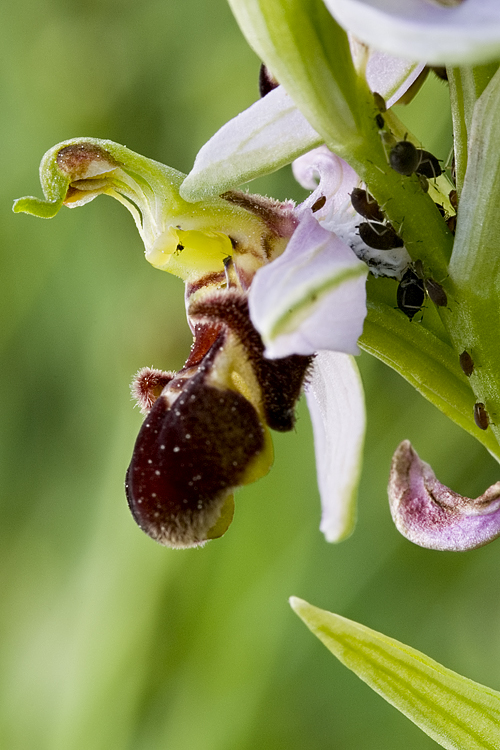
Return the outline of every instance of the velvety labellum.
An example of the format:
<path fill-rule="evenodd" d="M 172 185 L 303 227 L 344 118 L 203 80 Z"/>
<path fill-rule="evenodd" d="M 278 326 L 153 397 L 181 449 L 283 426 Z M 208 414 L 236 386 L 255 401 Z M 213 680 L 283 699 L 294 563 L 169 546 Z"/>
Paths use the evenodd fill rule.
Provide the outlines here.
<path fill-rule="evenodd" d="M 156 541 L 170 546 L 189 547 L 206 541 L 210 531 L 217 523 L 227 497 L 243 480 L 248 467 L 264 448 L 264 433 L 256 409 L 239 393 L 228 389 L 224 390 L 208 385 L 205 381 L 206 374 L 201 370 L 187 385 L 170 407 L 165 395 L 156 400 L 139 433 L 127 475 L 126 488 L 130 509 L 138 525 Z"/>
<path fill-rule="evenodd" d="M 216 292 L 190 306 L 189 313 L 196 318 L 218 322 L 234 332 L 244 349 L 261 390 L 260 398 L 267 425 L 272 429 L 282 432 L 292 430 L 295 422 L 295 406 L 300 394 L 307 372 L 313 360 L 313 356 L 295 355 L 277 359 L 268 359 L 264 357 L 264 347 L 261 337 L 250 320 L 247 299 L 235 290 L 224 292 Z"/>

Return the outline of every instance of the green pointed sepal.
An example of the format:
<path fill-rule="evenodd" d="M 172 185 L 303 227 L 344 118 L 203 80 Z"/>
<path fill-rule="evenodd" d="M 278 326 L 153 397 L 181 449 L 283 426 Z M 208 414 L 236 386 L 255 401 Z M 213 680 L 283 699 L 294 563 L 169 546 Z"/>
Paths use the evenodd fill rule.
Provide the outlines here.
<path fill-rule="evenodd" d="M 45 199 L 23 197 L 15 201 L 13 210 L 45 218 L 53 218 L 63 205 L 71 208 L 81 206 L 102 194 L 108 195 L 120 201 L 131 213 L 144 244 L 146 259 L 155 267 L 191 281 L 212 273 L 224 273 L 225 264 L 237 245 L 241 258 L 247 257 L 246 272 L 251 276 L 266 258 L 258 258 L 253 265 L 249 260 L 256 249 L 283 243 L 282 237 L 291 232 L 292 226 L 283 231 L 280 224 L 290 222 L 286 215 L 282 222 L 282 208 L 272 202 L 231 195 L 188 204 L 178 193 L 185 175 L 164 165 L 140 155 L 112 141 L 89 138 L 77 138 L 57 144 L 44 155 L 40 167 L 40 178 Z M 262 242 L 262 237 L 271 234 L 266 244 Z"/>
<path fill-rule="evenodd" d="M 417 650 L 351 620 L 315 607 L 301 599 L 291 596 L 290 605 L 307 626 L 340 661 L 444 748 L 451 750 L 462 748 L 469 750 L 495 750 L 498 746 L 500 714 L 500 693 L 452 671 Z"/>

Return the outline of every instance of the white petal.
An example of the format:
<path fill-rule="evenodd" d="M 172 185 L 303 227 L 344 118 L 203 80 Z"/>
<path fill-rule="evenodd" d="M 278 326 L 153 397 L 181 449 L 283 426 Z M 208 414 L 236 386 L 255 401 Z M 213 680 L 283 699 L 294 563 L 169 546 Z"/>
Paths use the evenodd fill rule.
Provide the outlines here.
<path fill-rule="evenodd" d="M 314 191 L 298 208 L 298 214 L 313 207 L 317 200 L 323 196 L 327 199 L 325 205 L 315 213 L 315 217 L 328 231 L 336 231 L 339 223 L 339 213 L 349 213 L 349 223 L 353 224 L 355 218 L 359 219 L 351 204 L 350 194 L 354 188 L 360 185 L 360 180 L 356 172 L 342 159 L 333 153 L 325 146 L 321 146 L 297 158 L 292 164 L 292 168 L 294 176 L 301 186 Z"/>
<path fill-rule="evenodd" d="M 199 151 L 192 170 L 182 185 L 180 192 L 184 199 L 193 202 L 222 193 L 254 178 L 277 170 L 323 142 L 321 137 L 311 126 L 282 87 L 278 87 L 224 125 Z M 380 93 L 390 107 L 408 89 L 422 70 L 422 66 L 372 51 L 370 51 L 367 69 L 368 82 L 372 90 Z"/>
<path fill-rule="evenodd" d="M 456 65 L 486 62 L 500 58 L 500 2 L 496 0 L 467 0 L 451 8 L 425 0 L 325 0 L 326 5 L 339 24 L 371 47 L 406 59 L 417 60 L 431 64 L 445 64 Z"/>
<path fill-rule="evenodd" d="M 377 50 L 369 48 L 350 33 L 349 40 L 354 66 L 360 75 L 366 75 L 366 79 L 370 89 L 374 92 L 378 92 L 386 102 L 387 107 L 391 107 L 413 84 L 426 67 L 421 63 L 413 62 L 386 54 Z"/>
<path fill-rule="evenodd" d="M 379 93 L 385 100 L 388 108 L 395 104 L 411 86 L 421 74 L 425 66 L 420 63 L 416 63 L 377 51 L 371 49 L 366 71 L 367 82 L 371 90 Z"/>
<path fill-rule="evenodd" d="M 182 185 L 180 193 L 185 200 L 194 201 L 222 193 L 260 175 L 272 172 L 287 164 L 299 155 L 319 145 L 323 140 L 296 107 L 283 88 L 279 86 L 222 127 L 199 151 L 192 170 Z"/>
<path fill-rule="evenodd" d="M 356 501 L 365 430 L 365 411 L 362 384 L 357 367 L 352 357 L 339 353 L 322 351 L 315 357 L 312 378 L 306 389 L 306 396 L 313 426 L 318 482 L 322 506 L 322 518 L 320 528 L 328 542 L 336 542 L 345 538 L 352 532 L 356 518 Z"/>
<path fill-rule="evenodd" d="M 266 357 L 278 358 L 294 354 L 311 354 L 324 348 L 354 354 L 358 354 L 357 340 L 361 334 L 366 313 L 366 282 L 367 268 L 336 235 L 322 228 L 309 210 L 301 220 L 282 256 L 258 271 L 252 283 L 249 298 L 251 318 L 266 344 Z"/>

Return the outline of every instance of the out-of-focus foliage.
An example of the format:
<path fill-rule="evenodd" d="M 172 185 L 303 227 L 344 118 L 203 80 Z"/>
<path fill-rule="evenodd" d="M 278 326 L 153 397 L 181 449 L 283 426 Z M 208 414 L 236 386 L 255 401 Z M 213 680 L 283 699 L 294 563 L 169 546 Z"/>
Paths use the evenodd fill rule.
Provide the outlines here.
<path fill-rule="evenodd" d="M 15 196 L 40 193 L 36 167 L 46 149 L 65 138 L 89 135 L 112 140 L 187 172 L 199 147 L 222 124 L 257 97 L 258 62 L 242 38 L 224 0 L 63 3 L 22 1 L 4 6 L 0 21 L 1 243 L 1 345 L 0 704 L 0 747 L 22 750 L 250 750 L 254 748 L 431 749 L 435 744 L 326 655 L 289 609 L 288 595 L 296 594 L 409 643 L 457 671 L 498 690 L 500 657 L 499 543 L 466 554 L 438 553 L 411 546 L 392 526 L 385 489 L 390 458 L 399 441 L 408 437 L 445 483 L 473 497 L 498 478 L 498 467 L 475 441 L 451 425 L 392 372 L 367 356 L 359 358 L 367 389 L 368 440 L 360 494 L 360 520 L 354 536 L 338 546 L 327 545 L 318 530 L 320 513 L 308 416 L 301 406 L 296 434 L 276 435 L 276 464 L 269 476 L 236 495 L 236 518 L 227 536 L 202 550 L 174 551 L 158 547 L 137 528 L 126 507 L 122 481 L 141 419 L 129 398 L 129 381 L 139 366 L 180 367 L 191 343 L 183 313 L 182 284 L 144 263 L 140 241 L 129 216 L 115 203 L 102 198 L 76 213 L 65 210 L 50 223 L 9 212 Z M 447 158 L 446 88 L 432 80 L 403 116 L 429 149 Z M 284 198 L 302 196 L 287 170 L 251 187 Z M 414 119 L 426 96 L 428 121 Z"/>

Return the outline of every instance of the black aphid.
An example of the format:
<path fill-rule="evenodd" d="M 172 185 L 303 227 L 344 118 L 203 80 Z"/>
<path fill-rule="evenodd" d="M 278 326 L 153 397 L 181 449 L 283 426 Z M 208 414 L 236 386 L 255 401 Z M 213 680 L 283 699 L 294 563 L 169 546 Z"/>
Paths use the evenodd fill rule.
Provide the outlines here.
<path fill-rule="evenodd" d="M 465 350 L 460 354 L 459 360 L 461 368 L 466 376 L 469 377 L 472 375 L 474 368 L 474 363 L 470 354 Z"/>
<path fill-rule="evenodd" d="M 418 277 L 422 280 L 425 291 L 434 304 L 439 307 L 446 307 L 448 303 L 446 292 L 441 284 L 430 277 L 426 276 L 423 264 L 421 260 L 417 260 L 414 264 L 414 269 Z"/>
<path fill-rule="evenodd" d="M 425 290 L 432 302 L 438 307 L 447 307 L 448 302 L 446 293 L 442 285 L 438 282 L 431 278 L 426 278 L 424 281 Z"/>
<path fill-rule="evenodd" d="M 398 287 L 397 294 L 397 303 L 398 307 L 411 321 L 416 313 L 420 311 L 423 305 L 425 297 L 424 285 L 422 280 L 410 266 L 403 276 Z"/>
<path fill-rule="evenodd" d="M 271 91 L 279 85 L 278 81 L 274 77 L 270 72 L 268 68 L 262 63 L 259 72 L 259 91 L 261 98 L 267 95 Z"/>
<path fill-rule="evenodd" d="M 431 179 L 435 179 L 441 175 L 443 171 L 438 159 L 434 155 L 427 151 L 422 149 L 416 149 L 419 157 L 419 161 L 415 171 L 419 174 Z"/>
<path fill-rule="evenodd" d="M 373 97 L 375 105 L 380 112 L 386 112 L 387 108 L 385 100 L 380 93 L 376 92 L 373 92 Z"/>
<path fill-rule="evenodd" d="M 394 170 L 403 175 L 408 176 L 415 172 L 419 163 L 419 155 L 415 146 L 410 141 L 405 140 L 397 142 L 390 151 L 389 158 L 390 165 Z"/>
<path fill-rule="evenodd" d="M 375 199 L 365 190 L 360 188 L 354 188 L 351 194 L 351 202 L 354 210 L 366 219 L 370 221 L 383 222 L 385 218 L 384 215 Z"/>
<path fill-rule="evenodd" d="M 360 236 L 364 243 L 373 249 L 382 250 L 388 250 L 404 246 L 403 241 L 391 226 L 379 223 L 370 222 L 363 222 L 358 226 Z"/>
<path fill-rule="evenodd" d="M 391 150 L 389 157 L 390 166 L 399 173 L 405 176 L 409 176 L 415 173 L 429 179 L 434 179 L 441 175 L 443 171 L 437 158 L 432 154 L 425 150 L 417 148 L 410 141 L 404 140 L 395 144 Z"/>
<path fill-rule="evenodd" d="M 485 408 L 484 403 L 479 402 L 474 405 L 474 419 L 475 423 L 480 429 L 485 430 L 487 429 L 490 421 L 488 413 Z"/>

